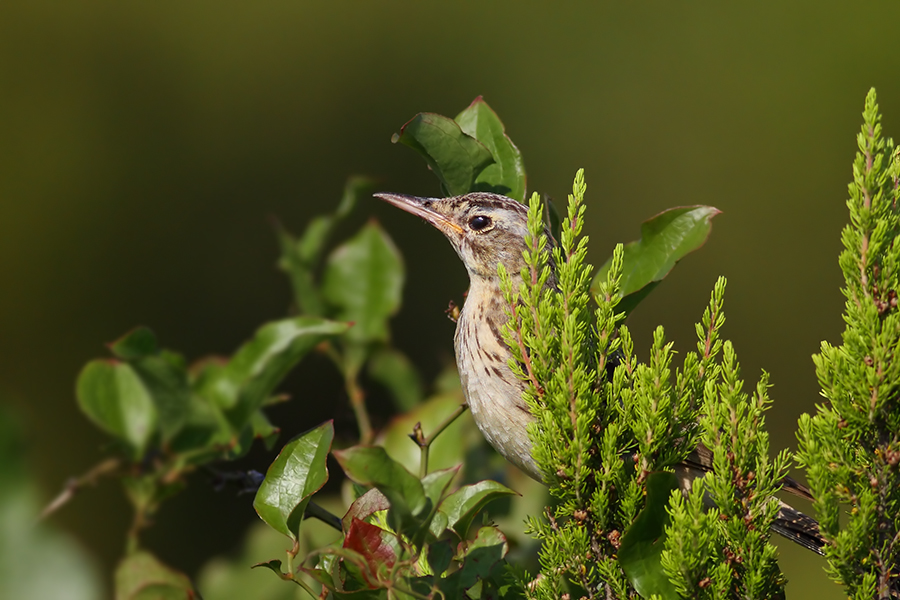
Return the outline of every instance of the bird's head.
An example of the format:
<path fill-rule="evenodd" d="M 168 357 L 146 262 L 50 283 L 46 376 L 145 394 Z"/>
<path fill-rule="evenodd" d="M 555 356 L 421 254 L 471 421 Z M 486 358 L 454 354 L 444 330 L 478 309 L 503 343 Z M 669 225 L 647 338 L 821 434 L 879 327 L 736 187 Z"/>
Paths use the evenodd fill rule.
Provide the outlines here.
<path fill-rule="evenodd" d="M 511 274 L 517 274 L 525 264 L 522 254 L 526 248 L 525 239 L 527 232 L 527 207 L 515 200 L 501 195 L 485 192 L 473 192 L 465 195 L 447 198 L 421 198 L 399 194 L 381 193 L 374 195 L 401 209 L 422 218 L 439 230 L 447 237 L 466 267 L 471 277 L 494 278 L 497 274 L 498 263 L 502 263 Z"/>

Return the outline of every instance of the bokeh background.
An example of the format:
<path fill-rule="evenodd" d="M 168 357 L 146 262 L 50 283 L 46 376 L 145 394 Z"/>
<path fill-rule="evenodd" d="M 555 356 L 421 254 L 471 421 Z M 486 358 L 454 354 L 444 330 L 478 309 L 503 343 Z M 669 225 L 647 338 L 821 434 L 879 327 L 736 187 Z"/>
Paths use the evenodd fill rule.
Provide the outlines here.
<path fill-rule="evenodd" d="M 641 221 L 672 205 L 709 204 L 722 208 L 707 246 L 681 263 L 630 320 L 644 353 L 653 327 L 662 323 L 682 353 L 694 345 L 693 329 L 718 275 L 728 276 L 725 335 L 734 341 L 747 379 L 754 381 L 762 368 L 771 373 L 775 403 L 768 419 L 774 448 L 794 447 L 797 415 L 812 410 L 819 394 L 811 358 L 821 340 L 839 341 L 842 301 L 836 257 L 864 96 L 871 85 L 877 87 L 887 135 L 900 135 L 900 61 L 895 39 L 900 6 L 889 0 L 858 5 L 834 2 L 691 3 L 381 2 L 236 1 L 150 2 L 12 0 L 0 4 L 0 400 L 13 408 L 25 425 L 31 469 L 46 498 L 103 456 L 105 438 L 77 412 L 72 385 L 82 364 L 104 353 L 103 345 L 139 323 L 152 327 L 165 345 L 192 357 L 229 353 L 263 321 L 284 316 L 290 301 L 287 280 L 275 268 L 277 249 L 271 218 L 298 232 L 312 215 L 332 210 L 348 174 L 379 177 L 384 191 L 437 195 L 437 182 L 411 150 L 390 143 L 391 134 L 420 110 L 453 116 L 479 94 L 492 104 L 525 157 L 530 188 L 564 199 L 577 167 L 587 171 L 592 262 L 602 263 L 615 243 L 637 238 Z M 403 308 L 394 321 L 394 340 L 431 377 L 452 358 L 452 325 L 442 312 L 450 298 L 459 300 L 467 285 L 464 271 L 447 243 L 425 224 L 373 201 L 365 203 L 347 233 L 370 217 L 380 220 L 404 253 L 408 272 Z M 162 510 L 147 543 L 169 563 L 193 573 L 209 556 L 232 549 L 254 517 L 248 498 L 216 493 L 200 481 Z M 52 520 L 92 553 L 102 573 L 109 573 L 122 548 L 129 512 L 119 487 L 111 482 L 85 491 Z M 350 422 L 339 378 L 324 361 L 306 362 L 285 387 L 296 399 L 275 418 L 289 436 L 332 416 Z M 824 561 L 782 544 L 789 597 L 842 597 L 821 571 Z M 271 454 L 251 455 L 263 470 Z"/>

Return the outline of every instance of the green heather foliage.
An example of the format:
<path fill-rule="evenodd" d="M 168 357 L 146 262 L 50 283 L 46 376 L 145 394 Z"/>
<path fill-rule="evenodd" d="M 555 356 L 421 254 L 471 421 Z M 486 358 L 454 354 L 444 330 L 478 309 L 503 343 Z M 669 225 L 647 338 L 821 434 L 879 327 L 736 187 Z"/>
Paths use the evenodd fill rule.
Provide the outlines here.
<path fill-rule="evenodd" d="M 697 330 L 697 351 L 686 353 L 682 368 L 672 369 L 673 350 L 661 327 L 655 331 L 648 363 L 636 358 L 630 334 L 620 311 L 624 248 L 617 246 L 604 280 L 597 284 L 596 308 L 591 308 L 591 266 L 585 263 L 588 238 L 580 237 L 585 209 L 583 172 L 578 171 L 558 244 L 549 254 L 538 195 L 530 200 L 528 250 L 521 289 L 513 290 L 509 274 L 500 269 L 510 319 L 503 334 L 514 355 L 511 368 L 530 385 L 526 398 L 536 421 L 530 431 L 535 455 L 556 502 L 542 518 L 529 518 L 529 529 L 542 541 L 541 578 L 527 590 L 530 597 L 551 599 L 576 590 L 590 596 L 627 598 L 633 596 L 692 597 L 709 593 L 719 597 L 771 598 L 785 585 L 775 562 L 775 548 L 768 543 L 768 527 L 779 508 L 771 494 L 779 488 L 789 455 L 785 452 L 770 466 L 762 413 L 768 403 L 765 374 L 752 398 L 744 394 L 733 347 L 720 339 L 725 281 L 720 278 Z M 714 472 L 684 501 L 675 477 L 665 473 L 687 458 L 701 439 L 714 452 Z M 708 491 L 720 508 L 707 513 L 702 498 Z M 551 286 L 551 265 L 555 265 L 559 285 Z M 674 515 L 667 527 L 666 510 Z"/>
<path fill-rule="evenodd" d="M 819 406 L 814 416 L 804 415 L 800 418 L 798 462 L 806 469 L 823 535 L 830 541 L 826 549 L 829 576 L 846 586 L 852 598 L 886 598 L 898 594 L 900 571 L 900 404 L 900 361 L 896 360 L 900 336 L 900 312 L 897 307 L 897 291 L 900 286 L 900 218 L 898 180 L 900 173 L 900 156 L 891 139 L 883 139 L 875 91 L 871 90 L 866 98 L 862 130 L 857 136 L 858 150 L 853 166 L 853 183 L 849 185 L 850 224 L 843 229 L 839 263 L 844 276 L 845 325 L 841 346 L 822 343 L 821 352 L 813 357 L 823 396 L 829 401 Z"/>

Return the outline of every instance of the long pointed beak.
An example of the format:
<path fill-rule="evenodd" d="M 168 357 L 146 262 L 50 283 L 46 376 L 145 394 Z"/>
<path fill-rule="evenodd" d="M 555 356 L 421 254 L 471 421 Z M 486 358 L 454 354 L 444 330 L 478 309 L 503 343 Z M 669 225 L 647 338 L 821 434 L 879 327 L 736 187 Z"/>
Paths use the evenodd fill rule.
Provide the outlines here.
<path fill-rule="evenodd" d="M 426 206 L 426 204 L 436 200 L 429 198 L 421 198 L 407 195 L 388 193 L 377 193 L 373 195 L 409 213 L 420 217 L 432 225 L 446 234 L 452 232 L 458 234 L 462 234 L 463 230 L 460 226 L 448 219 L 442 214 Z"/>

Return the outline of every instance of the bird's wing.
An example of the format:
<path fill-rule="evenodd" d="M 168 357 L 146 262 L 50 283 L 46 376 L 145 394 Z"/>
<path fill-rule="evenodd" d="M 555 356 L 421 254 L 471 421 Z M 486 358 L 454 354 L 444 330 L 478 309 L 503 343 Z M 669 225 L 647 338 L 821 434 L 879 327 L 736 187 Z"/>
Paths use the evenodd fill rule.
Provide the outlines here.
<path fill-rule="evenodd" d="M 712 470 L 713 458 L 713 452 L 703 444 L 698 444 L 697 448 L 692 452 L 684 462 L 689 467 L 695 470 L 705 472 Z M 782 481 L 782 489 L 787 492 L 799 497 L 812 501 L 813 497 L 809 488 L 794 479 L 787 476 Z"/>
<path fill-rule="evenodd" d="M 819 526 L 816 520 L 795 509 L 779 499 L 779 512 L 771 526 L 772 530 L 790 540 L 794 541 L 802 546 L 819 554 L 823 554 L 822 548 L 826 544 L 820 533 Z M 712 470 L 713 454 L 711 450 L 702 444 L 697 447 L 686 459 L 680 469 L 676 467 L 676 473 L 684 473 L 685 478 L 694 478 L 702 475 Z M 782 482 L 782 489 L 799 497 L 809 500 L 813 500 L 810 490 L 804 485 L 789 477 L 785 477 Z"/>

